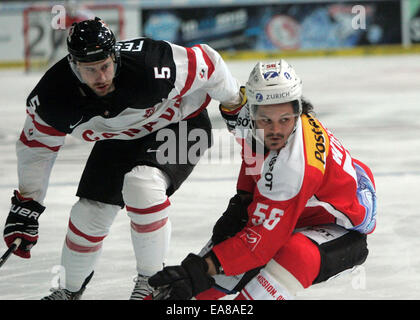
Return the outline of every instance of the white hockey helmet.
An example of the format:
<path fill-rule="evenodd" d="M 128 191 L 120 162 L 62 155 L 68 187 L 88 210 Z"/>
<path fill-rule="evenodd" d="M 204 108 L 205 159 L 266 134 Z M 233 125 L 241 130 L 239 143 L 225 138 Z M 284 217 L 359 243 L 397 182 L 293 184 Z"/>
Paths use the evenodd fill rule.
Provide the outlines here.
<path fill-rule="evenodd" d="M 285 60 L 281 60 L 267 63 L 258 62 L 255 66 L 250 75 L 245 87 L 250 115 L 250 125 L 253 135 L 259 142 L 263 143 L 263 138 L 257 132 L 256 123 L 255 123 L 258 106 L 263 105 L 270 105 L 291 102 L 296 116 L 302 115 L 302 104 L 301 100 L 302 94 L 302 81 L 297 75 L 294 69 Z M 296 130 L 296 124 L 292 133 Z"/>
<path fill-rule="evenodd" d="M 258 105 L 276 104 L 298 101 L 296 113 L 300 115 L 302 111 L 301 96 L 302 98 L 302 81 L 297 75 L 294 69 L 285 60 L 281 59 L 280 61 L 266 63 L 258 62 L 252 71 L 246 84 L 246 93 L 251 114 L 251 118 L 254 114 L 255 110 Z"/>

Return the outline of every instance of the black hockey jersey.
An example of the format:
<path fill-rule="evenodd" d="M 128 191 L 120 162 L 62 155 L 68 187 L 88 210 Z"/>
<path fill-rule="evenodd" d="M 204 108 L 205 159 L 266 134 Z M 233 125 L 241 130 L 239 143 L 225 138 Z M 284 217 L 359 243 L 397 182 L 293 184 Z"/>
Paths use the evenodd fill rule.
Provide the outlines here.
<path fill-rule="evenodd" d="M 73 73 L 65 57 L 48 70 L 27 98 L 27 119 L 17 144 L 19 186 L 19 190 L 22 195 L 42 203 L 45 195 L 51 170 L 58 151 L 63 144 L 67 134 L 88 142 L 109 139 L 137 139 L 168 125 L 196 115 L 206 108 L 212 98 L 225 104 L 235 104 L 239 102 L 239 83 L 231 74 L 219 54 L 207 45 L 198 45 L 191 48 L 181 47 L 165 41 L 157 41 L 146 38 L 138 38 L 117 43 L 121 53 L 121 65 L 118 73 L 114 79 L 115 90 L 103 97 L 99 97 L 87 86 L 81 83 Z"/>

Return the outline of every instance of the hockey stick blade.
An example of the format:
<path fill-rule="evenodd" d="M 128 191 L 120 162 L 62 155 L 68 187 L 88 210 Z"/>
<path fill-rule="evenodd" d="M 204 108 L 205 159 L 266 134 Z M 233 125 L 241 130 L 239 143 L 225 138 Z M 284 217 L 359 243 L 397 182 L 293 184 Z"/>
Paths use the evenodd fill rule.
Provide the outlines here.
<path fill-rule="evenodd" d="M 19 238 L 17 238 L 3 255 L 0 259 L 0 267 L 6 262 L 9 257 L 19 246 L 22 240 Z"/>

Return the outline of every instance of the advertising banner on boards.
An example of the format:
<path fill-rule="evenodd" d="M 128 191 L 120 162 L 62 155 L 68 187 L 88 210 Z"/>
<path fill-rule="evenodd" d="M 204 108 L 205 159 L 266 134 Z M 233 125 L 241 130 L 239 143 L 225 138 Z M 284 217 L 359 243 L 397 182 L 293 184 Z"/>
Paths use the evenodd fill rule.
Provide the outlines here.
<path fill-rule="evenodd" d="M 142 25 L 143 35 L 157 39 L 164 39 L 185 46 L 191 46 L 198 43 L 206 43 L 218 50 L 284 50 L 293 49 L 298 50 L 313 49 L 343 48 L 364 45 L 396 44 L 401 42 L 401 16 L 400 1 L 376 1 L 359 3 L 355 2 L 282 4 L 234 6 L 223 6 L 192 8 L 142 9 Z"/>
<path fill-rule="evenodd" d="M 410 9 L 409 7 L 410 13 L 409 27 L 410 33 L 410 39 L 412 43 L 420 43 L 420 0 L 411 0 L 410 3 Z"/>

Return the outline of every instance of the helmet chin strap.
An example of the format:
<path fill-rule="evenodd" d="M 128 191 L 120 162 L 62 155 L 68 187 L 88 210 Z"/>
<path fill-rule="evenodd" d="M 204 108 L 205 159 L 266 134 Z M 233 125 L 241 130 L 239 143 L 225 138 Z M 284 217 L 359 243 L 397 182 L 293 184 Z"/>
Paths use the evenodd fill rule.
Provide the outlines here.
<path fill-rule="evenodd" d="M 73 73 L 78 79 L 80 82 L 85 84 L 85 82 L 81 76 L 80 73 L 77 68 L 77 62 L 72 58 L 70 54 L 69 54 L 67 58 L 71 69 Z"/>
<path fill-rule="evenodd" d="M 292 137 L 295 133 L 296 132 L 299 119 L 300 115 L 296 118 L 294 128 L 291 133 L 290 133 L 288 138 L 285 143 L 285 147 L 291 139 Z"/>
<path fill-rule="evenodd" d="M 296 132 L 298 125 L 299 119 L 302 113 L 302 106 L 301 99 L 298 100 L 299 106 L 298 116 L 296 117 L 294 127 L 292 131 L 289 135 L 290 136 L 286 139 L 285 146 L 284 144 L 283 149 L 289 142 L 292 138 Z"/>

